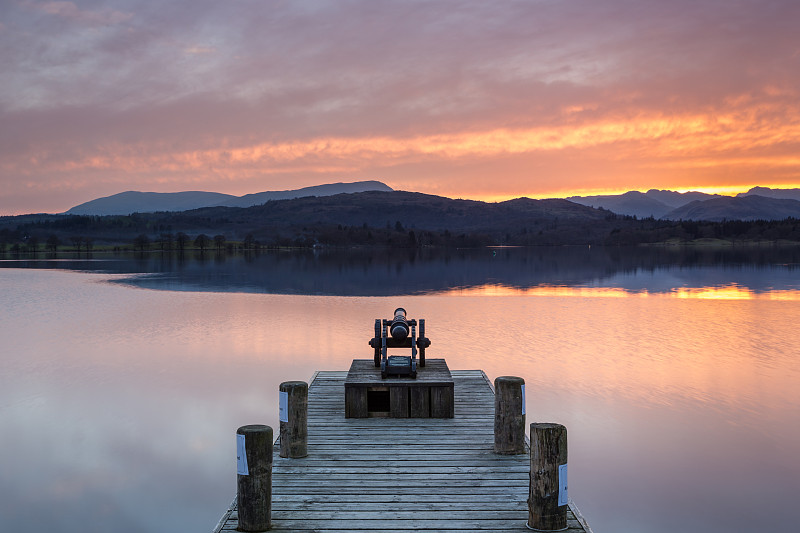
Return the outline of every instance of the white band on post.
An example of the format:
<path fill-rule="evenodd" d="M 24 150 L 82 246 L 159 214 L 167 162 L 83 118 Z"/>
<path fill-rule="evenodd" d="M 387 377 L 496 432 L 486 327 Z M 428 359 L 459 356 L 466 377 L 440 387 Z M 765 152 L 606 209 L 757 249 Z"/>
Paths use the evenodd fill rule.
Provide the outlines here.
<path fill-rule="evenodd" d="M 279 391 L 279 422 L 288 422 L 288 392 L 284 391 Z"/>
<path fill-rule="evenodd" d="M 559 465 L 558 474 L 559 481 L 559 485 L 558 506 L 568 505 L 568 494 L 567 471 L 567 464 Z"/>
<path fill-rule="evenodd" d="M 245 443 L 245 435 L 237 434 L 237 475 L 249 475 L 246 452 Z"/>

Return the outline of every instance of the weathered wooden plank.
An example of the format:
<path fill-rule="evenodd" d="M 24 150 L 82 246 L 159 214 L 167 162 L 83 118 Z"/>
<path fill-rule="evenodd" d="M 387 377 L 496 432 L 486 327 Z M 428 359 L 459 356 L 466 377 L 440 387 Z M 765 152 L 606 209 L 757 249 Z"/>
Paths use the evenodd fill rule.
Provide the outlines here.
<path fill-rule="evenodd" d="M 364 498 L 353 498 L 349 501 L 337 495 L 335 501 L 322 502 L 306 496 L 297 496 L 293 499 L 285 495 L 282 500 L 273 499 L 273 510 L 285 511 L 290 510 L 329 511 L 347 511 L 362 512 L 378 510 L 382 512 L 386 510 L 389 503 L 399 503 L 399 500 L 388 501 L 364 501 Z M 522 511 L 526 510 L 527 502 L 523 500 L 517 500 L 508 505 L 502 501 L 488 502 L 484 500 L 477 501 L 477 497 L 459 502 L 449 502 L 434 501 L 424 507 L 426 511 L 462 510 L 467 511 L 501 511 L 505 512 L 511 510 Z M 411 504 L 406 508 L 415 508 L 419 503 L 419 497 L 409 497 L 404 503 Z"/>
<path fill-rule="evenodd" d="M 315 529 L 289 528 L 282 528 L 273 528 L 269 531 L 289 532 L 294 533 L 357 533 L 373 533 L 376 531 L 383 533 L 405 533 L 409 531 L 435 531 L 438 533 L 462 533 L 473 530 L 473 529 L 420 529 L 415 528 L 411 529 L 386 529 L 382 528 L 376 529 L 323 529 L 319 528 Z M 524 528 L 513 527 L 504 529 L 490 529 L 494 531 L 517 531 L 529 533 L 530 529 Z M 573 533 L 584 532 L 585 530 L 581 528 L 570 528 L 562 531 L 569 533 Z M 219 531 L 229 532 L 238 531 L 234 525 L 225 527 Z"/>
<path fill-rule="evenodd" d="M 273 504 L 272 531 L 363 533 L 413 531 L 438 531 L 444 533 L 471 531 L 526 531 L 529 472 L 528 455 L 504 456 L 493 453 L 494 393 L 487 376 L 481 371 L 451 371 L 454 384 L 452 411 L 456 418 L 345 418 L 345 380 L 349 373 L 342 371 L 321 371 L 314 374 L 309 391 L 308 426 L 309 430 L 308 457 L 303 459 L 276 459 L 273 474 Z M 406 396 L 396 392 L 394 409 L 408 408 L 408 415 L 433 414 L 433 399 L 415 395 L 415 388 L 409 387 Z M 591 533 L 583 518 L 570 507 L 568 514 L 568 531 Z M 236 529 L 238 515 L 234 505 L 215 530 L 231 532 Z"/>
<path fill-rule="evenodd" d="M 524 524 L 520 527 L 518 519 L 461 520 L 450 517 L 445 518 L 441 517 L 437 520 L 417 520 L 409 519 L 401 521 L 387 520 L 361 520 L 357 519 L 323 520 L 308 520 L 299 516 L 293 519 L 282 518 L 275 516 L 274 521 L 275 526 L 273 530 L 287 530 L 308 529 L 317 531 L 332 529 L 351 530 L 355 529 L 378 530 L 383 531 L 392 527 L 396 528 L 401 525 L 406 530 L 438 530 L 446 528 L 468 530 L 484 530 L 507 531 L 513 529 L 527 530 Z"/>
<path fill-rule="evenodd" d="M 524 504 L 516 508 L 511 507 L 507 510 L 474 510 L 462 508 L 440 508 L 427 510 L 398 512 L 394 510 L 396 504 L 385 503 L 368 510 L 357 509 L 357 504 L 343 505 L 335 510 L 330 503 L 327 509 L 319 511 L 311 504 L 305 507 L 280 510 L 273 510 L 277 521 L 279 525 L 286 525 L 285 521 L 301 516 L 311 520 L 377 520 L 381 519 L 402 521 L 411 520 L 442 520 L 442 516 L 449 517 L 457 516 L 464 520 L 478 521 L 493 520 L 519 520 L 520 515 L 525 513 Z M 567 524 L 575 526 L 580 522 L 576 520 Z M 393 527 L 406 527 L 407 524 L 398 524 Z M 238 518 L 232 514 L 233 519 Z M 407 507 L 413 507 L 412 503 Z"/>
<path fill-rule="evenodd" d="M 445 361 L 441 359 L 431 360 L 424 369 L 420 368 L 416 378 L 404 377 L 381 379 L 380 370 L 376 368 L 371 360 L 361 360 L 355 359 L 352 363 L 344 381 L 345 414 L 347 418 L 363 418 L 365 410 L 360 405 L 367 402 L 366 416 L 387 416 L 393 418 L 406 418 L 410 416 L 429 417 L 452 417 L 453 391 L 453 381 Z M 327 386 L 319 397 L 326 406 L 328 415 L 336 415 L 332 409 L 339 406 L 334 403 L 336 397 L 341 398 L 341 394 L 335 386 Z M 388 404 L 386 408 L 380 407 L 385 393 L 388 393 Z M 326 411 L 315 411 L 315 414 L 324 415 Z M 434 404 L 441 401 L 444 405 Z"/>
<path fill-rule="evenodd" d="M 473 475 L 480 472 L 486 477 L 494 473 L 502 474 L 514 472 L 529 472 L 523 465 L 512 463 L 506 463 L 494 465 L 486 462 L 480 465 L 471 464 L 467 461 L 453 462 L 444 464 L 432 461 L 392 461 L 389 465 L 384 462 L 373 460 L 361 463 L 358 467 L 352 463 L 340 465 L 333 461 L 328 463 L 320 462 L 304 464 L 292 464 L 288 465 L 277 463 L 275 475 L 293 474 L 314 475 L 331 475 L 335 474 L 384 476 L 389 475 L 405 475 L 414 476 L 436 474 L 455 476 L 462 475 Z"/>
<path fill-rule="evenodd" d="M 397 494 L 389 492 L 365 493 L 354 495 L 349 495 L 333 493 L 319 495 L 293 494 L 288 494 L 282 492 L 271 495 L 274 502 L 290 501 L 327 502 L 358 502 L 366 505 L 371 503 L 412 502 L 418 503 L 420 499 L 419 494 Z M 489 505 L 504 505 L 504 502 L 499 502 L 495 500 L 483 500 L 481 494 L 471 493 L 465 494 L 452 494 L 447 500 L 432 498 L 427 498 L 430 503 L 438 505 L 461 505 L 465 503 L 472 505 L 477 502 Z M 517 502 L 527 502 L 527 494 L 517 493 L 508 501 Z"/>
<path fill-rule="evenodd" d="M 389 397 L 390 401 L 389 414 L 392 418 L 405 418 L 409 417 L 410 411 L 410 392 L 408 387 L 389 387 Z"/>
<path fill-rule="evenodd" d="M 361 389 L 353 388 L 344 390 L 346 398 L 345 401 L 346 417 L 365 418 L 368 416 L 366 391 Z M 309 416 L 315 420 L 319 414 L 327 411 L 317 408 L 309 408 Z M 314 401 L 320 401 L 321 398 L 316 394 L 309 397 Z M 325 403 L 331 404 L 330 400 Z M 331 412 L 336 412 L 336 410 L 331 410 Z"/>

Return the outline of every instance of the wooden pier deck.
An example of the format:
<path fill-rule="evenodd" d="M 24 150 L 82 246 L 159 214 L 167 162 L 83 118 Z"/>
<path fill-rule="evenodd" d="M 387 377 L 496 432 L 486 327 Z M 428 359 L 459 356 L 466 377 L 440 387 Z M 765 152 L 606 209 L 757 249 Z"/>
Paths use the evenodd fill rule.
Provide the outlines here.
<path fill-rule="evenodd" d="M 413 418 L 386 418 L 346 419 L 344 415 L 344 383 L 347 371 L 324 371 L 316 373 L 310 384 L 308 420 L 308 457 L 301 459 L 279 458 L 279 445 L 274 447 L 272 531 L 315 532 L 389 532 L 429 530 L 443 533 L 461 531 L 529 531 L 526 526 L 530 460 L 528 455 L 502 456 L 493 453 L 494 393 L 490 382 L 481 370 L 451 371 L 455 384 L 455 417 L 451 419 Z M 237 530 L 236 498 L 214 529 L 214 533 Z M 568 512 L 568 532 L 592 531 L 571 501 Z"/>

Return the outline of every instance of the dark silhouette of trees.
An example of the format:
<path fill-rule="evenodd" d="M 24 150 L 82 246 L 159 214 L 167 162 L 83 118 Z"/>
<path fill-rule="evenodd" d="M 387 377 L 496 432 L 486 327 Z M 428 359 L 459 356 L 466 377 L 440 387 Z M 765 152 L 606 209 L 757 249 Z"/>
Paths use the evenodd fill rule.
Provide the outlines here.
<path fill-rule="evenodd" d="M 38 248 L 39 240 L 38 242 L 38 237 L 32 235 L 28 237 L 27 242 L 27 246 L 28 250 L 35 254 L 37 252 Z"/>
<path fill-rule="evenodd" d="M 158 244 L 160 251 L 171 251 L 173 246 L 174 237 L 172 233 L 166 232 L 159 235 Z"/>
<path fill-rule="evenodd" d="M 218 234 L 219 235 L 215 235 L 213 239 L 217 252 L 221 252 L 224 248 L 225 247 L 226 239 L 224 235 Z"/>
<path fill-rule="evenodd" d="M 62 243 L 56 248 L 82 251 L 91 249 L 92 241 L 119 247 L 131 243 L 138 234 L 148 235 L 163 250 L 192 248 L 192 242 L 201 231 L 208 231 L 216 238 L 195 245 L 200 249 L 241 247 L 245 252 L 270 247 L 350 246 L 355 245 L 405 247 L 455 247 L 500 244 L 529 246 L 566 244 L 633 245 L 644 243 L 684 243 L 720 239 L 730 243 L 800 241 L 800 220 L 788 218 L 783 220 L 676 221 L 629 217 L 566 202 L 521 200 L 489 204 L 407 193 L 382 193 L 370 192 L 339 197 L 305 198 L 270 202 L 268 206 L 241 208 L 212 207 L 183 212 L 98 216 L 36 214 L 0 218 L 0 252 L 14 246 L 22 252 L 45 248 L 45 239 L 54 234 Z M 242 243 L 221 242 L 216 236 L 230 235 Z M 41 242 L 30 241 L 37 236 Z"/>
<path fill-rule="evenodd" d="M 58 247 L 61 243 L 59 237 L 54 234 L 48 236 L 46 243 L 46 248 L 50 250 L 51 252 L 55 253 Z"/>
<path fill-rule="evenodd" d="M 186 233 L 178 232 L 175 239 L 179 252 L 183 252 L 190 239 Z"/>
<path fill-rule="evenodd" d="M 207 235 L 203 234 L 199 234 L 194 241 L 194 246 L 200 250 L 202 254 L 205 250 L 211 243 L 211 239 Z"/>
<path fill-rule="evenodd" d="M 77 251 L 80 252 L 84 239 L 82 236 L 71 236 L 70 239 L 71 242 Z"/>
<path fill-rule="evenodd" d="M 133 244 L 135 249 L 139 249 L 140 252 L 144 252 L 145 250 L 149 249 L 150 244 L 150 240 L 146 234 L 140 234 L 134 239 Z"/>

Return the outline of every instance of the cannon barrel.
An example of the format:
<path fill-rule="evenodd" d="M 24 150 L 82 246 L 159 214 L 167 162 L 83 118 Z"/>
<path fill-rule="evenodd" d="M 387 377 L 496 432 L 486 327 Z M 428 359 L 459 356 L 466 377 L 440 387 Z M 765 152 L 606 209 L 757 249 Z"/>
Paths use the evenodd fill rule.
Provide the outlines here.
<path fill-rule="evenodd" d="M 397 308 L 394 312 L 394 317 L 390 325 L 390 333 L 393 338 L 397 340 L 403 340 L 408 337 L 410 330 L 406 315 L 406 310 L 402 308 Z"/>

